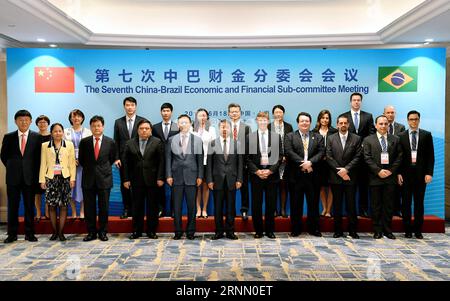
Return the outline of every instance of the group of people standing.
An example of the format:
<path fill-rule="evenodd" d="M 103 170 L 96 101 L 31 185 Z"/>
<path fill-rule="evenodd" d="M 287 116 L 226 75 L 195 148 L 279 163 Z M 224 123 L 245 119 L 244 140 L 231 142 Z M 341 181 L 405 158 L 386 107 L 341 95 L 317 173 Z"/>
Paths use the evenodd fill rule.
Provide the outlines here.
<path fill-rule="evenodd" d="M 202 108 L 197 110 L 194 121 L 185 113 L 172 122 L 173 105 L 165 102 L 160 109 L 162 121 L 154 125 L 147 119 L 136 114 L 137 100 L 129 96 L 122 101 L 126 115 L 115 121 L 113 139 L 103 135 L 105 120 L 97 115 L 90 119 L 88 128 L 83 127 L 84 113 L 77 109 L 69 113 L 70 128 L 66 129 L 59 123 L 50 124 L 49 118 L 41 114 L 35 121 L 40 133 L 29 130 L 33 116 L 26 110 L 19 110 L 14 117 L 18 130 L 4 135 L 1 152 L 1 159 L 6 168 L 8 204 L 8 234 L 5 244 L 17 240 L 18 210 L 21 196 L 24 200 L 25 216 L 25 240 L 36 241 L 34 233 L 34 202 L 37 210 L 36 219 L 42 218 L 40 195 L 45 194 L 46 205 L 45 216 L 49 217 L 54 231 L 51 240 L 66 240 L 63 230 L 69 206 L 72 206 L 72 216 L 76 217 L 76 203 L 80 203 L 80 218 L 85 219 L 88 233 L 84 240 L 108 240 L 107 233 L 109 197 L 112 186 L 112 164 L 120 169 L 121 189 L 124 210 L 121 218 L 133 217 L 133 232 L 129 239 L 138 239 L 145 233 L 151 239 L 157 239 L 158 218 L 166 212 L 174 217 L 175 240 L 182 238 L 184 231 L 188 239 L 195 239 L 196 218 L 207 217 L 209 191 L 213 192 L 214 205 L 215 233 L 212 239 L 238 239 L 234 229 L 236 193 L 240 191 L 242 220 L 247 221 L 250 207 L 256 238 L 275 238 L 275 215 L 287 216 L 286 204 L 288 193 L 290 197 L 291 237 L 299 236 L 305 229 L 302 225 L 304 200 L 307 204 L 307 232 L 315 236 L 321 236 L 319 220 L 321 215 L 334 218 L 335 238 L 345 236 L 342 219 L 344 206 L 349 223 L 348 228 L 349 236 L 358 239 L 357 229 L 358 216 L 369 217 L 369 195 L 375 238 L 395 238 L 391 228 L 392 215 L 402 215 L 407 238 L 422 238 L 425 188 L 432 180 L 434 165 L 434 151 L 431 133 L 419 128 L 420 112 L 410 111 L 407 115 L 408 129 L 395 121 L 395 107 L 387 106 L 382 114 L 373 119 L 373 115 L 361 110 L 362 95 L 354 92 L 350 97 L 350 110 L 338 116 L 335 129 L 329 110 L 322 110 L 318 116 L 316 126 L 311 130 L 312 116 L 306 112 L 297 113 L 297 130 L 284 120 L 285 108 L 281 105 L 273 106 L 273 123 L 267 112 L 259 112 L 256 117 L 257 130 L 252 132 L 251 127 L 241 120 L 241 106 L 235 103 L 228 105 L 228 119 L 219 120 L 216 128 L 211 124 L 208 111 Z M 182 229 L 182 211 L 183 199 L 187 204 L 187 228 Z M 414 224 L 411 223 L 411 207 L 414 199 Z M 319 214 L 319 199 L 324 210 Z M 281 210 L 276 210 L 279 197 Z M 171 193 L 166 195 L 167 185 Z M 164 206 L 170 202 L 170 210 Z M 99 223 L 97 228 L 97 206 Z"/>

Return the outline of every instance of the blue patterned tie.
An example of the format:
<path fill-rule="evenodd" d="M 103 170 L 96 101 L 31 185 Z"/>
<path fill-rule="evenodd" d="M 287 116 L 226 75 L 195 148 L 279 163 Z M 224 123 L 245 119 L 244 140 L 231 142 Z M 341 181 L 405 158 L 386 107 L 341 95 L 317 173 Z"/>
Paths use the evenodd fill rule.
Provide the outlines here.
<path fill-rule="evenodd" d="M 411 134 L 412 134 L 411 143 L 412 151 L 416 151 L 417 149 L 417 139 L 416 135 L 417 133 L 416 131 L 412 131 Z"/>
<path fill-rule="evenodd" d="M 354 113 L 354 124 L 356 132 L 357 133 L 358 133 L 359 127 L 359 122 L 358 113 Z"/>
<path fill-rule="evenodd" d="M 382 152 L 387 152 L 387 148 L 386 141 L 384 136 L 383 136 L 379 139 L 381 139 Z"/>

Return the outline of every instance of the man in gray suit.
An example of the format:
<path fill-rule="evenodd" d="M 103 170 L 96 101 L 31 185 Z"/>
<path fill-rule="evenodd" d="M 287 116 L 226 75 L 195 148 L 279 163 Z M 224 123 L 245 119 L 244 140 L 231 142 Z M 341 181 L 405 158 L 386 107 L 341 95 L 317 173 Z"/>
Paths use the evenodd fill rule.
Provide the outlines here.
<path fill-rule="evenodd" d="M 183 197 L 186 197 L 188 212 L 188 222 L 186 232 L 188 239 L 193 240 L 195 232 L 195 203 L 197 187 L 201 185 L 204 174 L 203 157 L 203 144 L 201 139 L 189 132 L 192 123 L 190 118 L 187 114 L 183 114 L 178 117 L 178 125 L 180 133 L 170 138 L 165 151 L 166 175 L 168 185 L 173 187 L 174 217 L 175 233 L 174 239 L 177 240 L 182 237 L 182 207 Z"/>
<path fill-rule="evenodd" d="M 224 237 L 224 230 L 226 233 L 226 237 L 234 240 L 239 238 L 234 233 L 235 206 L 236 190 L 242 186 L 243 176 L 243 166 L 244 156 L 238 152 L 239 142 L 234 140 L 230 135 L 231 131 L 231 123 L 226 120 L 221 120 L 219 124 L 220 130 L 220 137 L 210 143 L 208 150 L 206 173 L 206 178 L 209 189 L 214 190 L 214 203 L 215 207 L 214 212 L 216 229 L 215 234 L 212 239 L 216 240 Z M 224 229 L 223 218 L 223 211 L 224 201 L 226 208 L 226 224 Z"/>
<path fill-rule="evenodd" d="M 326 148 L 326 161 L 330 167 L 329 172 L 329 182 L 331 186 L 333 196 L 334 222 L 335 232 L 333 238 L 344 237 L 342 226 L 342 211 L 344 196 L 345 198 L 346 209 L 349 222 L 349 235 L 355 239 L 360 238 L 356 232 L 357 228 L 357 222 L 356 201 L 355 197 L 356 193 L 356 183 L 357 175 L 362 153 L 361 140 L 359 136 L 348 131 L 349 121 L 347 116 L 342 115 L 337 118 L 337 127 L 340 131 L 329 136 Z"/>

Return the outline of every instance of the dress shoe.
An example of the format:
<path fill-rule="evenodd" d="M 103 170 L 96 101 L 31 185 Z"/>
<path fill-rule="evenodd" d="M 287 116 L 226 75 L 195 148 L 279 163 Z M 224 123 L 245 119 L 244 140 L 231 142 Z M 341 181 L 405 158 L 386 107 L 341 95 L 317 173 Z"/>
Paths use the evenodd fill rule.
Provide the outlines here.
<path fill-rule="evenodd" d="M 335 232 L 333 236 L 333 238 L 337 238 L 344 237 L 344 234 L 341 232 Z"/>
<path fill-rule="evenodd" d="M 63 233 L 62 233 L 58 235 L 60 241 L 66 241 L 67 240 Z"/>
<path fill-rule="evenodd" d="M 358 234 L 355 232 L 349 232 L 349 236 L 354 239 L 359 239 L 360 238 Z"/>
<path fill-rule="evenodd" d="M 58 234 L 52 234 L 52 236 L 48 239 L 51 241 L 56 241 L 54 240 L 58 239 Z"/>
<path fill-rule="evenodd" d="M 297 237 L 301 234 L 298 232 L 291 232 L 290 235 L 292 237 Z"/>
<path fill-rule="evenodd" d="M 194 234 L 188 234 L 187 237 L 188 240 L 194 240 L 195 238 Z"/>
<path fill-rule="evenodd" d="M 418 232 L 416 234 L 415 232 L 415 237 L 418 239 L 423 239 L 423 237 L 422 233 Z"/>
<path fill-rule="evenodd" d="M 381 239 L 383 237 L 382 233 L 377 232 L 375 233 L 374 234 L 373 238 L 376 239 Z"/>
<path fill-rule="evenodd" d="M 15 242 L 13 241 L 17 241 L 17 235 L 8 235 L 8 236 L 4 241 L 5 244 Z"/>
<path fill-rule="evenodd" d="M 176 233 L 173 238 L 173 240 L 180 240 L 182 238 L 182 234 L 180 233 Z"/>
<path fill-rule="evenodd" d="M 309 232 L 310 235 L 318 237 L 322 237 L 322 235 L 320 231 L 316 230 L 317 231 Z"/>
<path fill-rule="evenodd" d="M 210 239 L 215 240 L 217 240 L 223 238 L 224 238 L 224 234 L 222 233 L 215 233 L 213 237 Z"/>
<path fill-rule="evenodd" d="M 255 233 L 254 236 L 255 239 L 259 239 L 263 237 L 263 234 L 261 233 Z"/>
<path fill-rule="evenodd" d="M 233 240 L 237 240 L 238 239 L 238 235 L 237 237 L 234 233 L 227 233 L 226 236 L 226 238 Z"/>
<path fill-rule="evenodd" d="M 271 239 L 275 239 L 276 237 L 274 233 L 273 232 L 270 232 L 266 233 L 266 236 Z"/>
<path fill-rule="evenodd" d="M 158 239 L 158 237 L 155 232 L 149 232 L 148 234 L 147 232 L 147 237 L 150 239 Z"/>
<path fill-rule="evenodd" d="M 243 211 L 242 213 L 242 217 L 243 221 L 247 221 L 248 220 L 248 216 L 246 211 Z"/>
<path fill-rule="evenodd" d="M 99 232 L 99 239 L 102 241 L 108 241 L 108 238 L 106 233 L 105 232 L 101 232 L 100 234 Z"/>
<path fill-rule="evenodd" d="M 412 238 L 412 233 L 408 232 L 406 233 L 405 234 L 405 238 Z"/>
<path fill-rule="evenodd" d="M 133 233 L 129 236 L 129 239 L 133 240 L 136 239 L 140 238 L 142 235 L 143 234 L 135 232 Z"/>
<path fill-rule="evenodd" d="M 38 241 L 37 237 L 33 234 L 29 234 L 31 235 L 25 235 L 25 240 L 29 241 L 30 242 L 36 242 Z"/>
<path fill-rule="evenodd" d="M 386 233 L 385 236 L 389 239 L 396 239 L 395 235 L 392 233 Z"/>
<path fill-rule="evenodd" d="M 95 233 L 90 233 L 82 240 L 86 242 L 88 241 L 91 241 L 97 239 L 97 234 Z"/>
<path fill-rule="evenodd" d="M 127 219 L 128 217 L 128 211 L 126 208 L 123 212 L 123 213 L 120 217 L 120 219 Z"/>

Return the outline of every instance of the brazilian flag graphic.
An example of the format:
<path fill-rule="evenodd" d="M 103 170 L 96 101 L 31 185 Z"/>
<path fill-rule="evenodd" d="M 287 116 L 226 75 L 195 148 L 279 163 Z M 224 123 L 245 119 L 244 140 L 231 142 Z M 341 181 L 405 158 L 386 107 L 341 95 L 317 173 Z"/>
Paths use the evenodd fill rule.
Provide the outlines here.
<path fill-rule="evenodd" d="M 379 67 L 378 74 L 378 92 L 417 92 L 418 74 L 418 66 L 391 66 L 389 67 Z"/>

